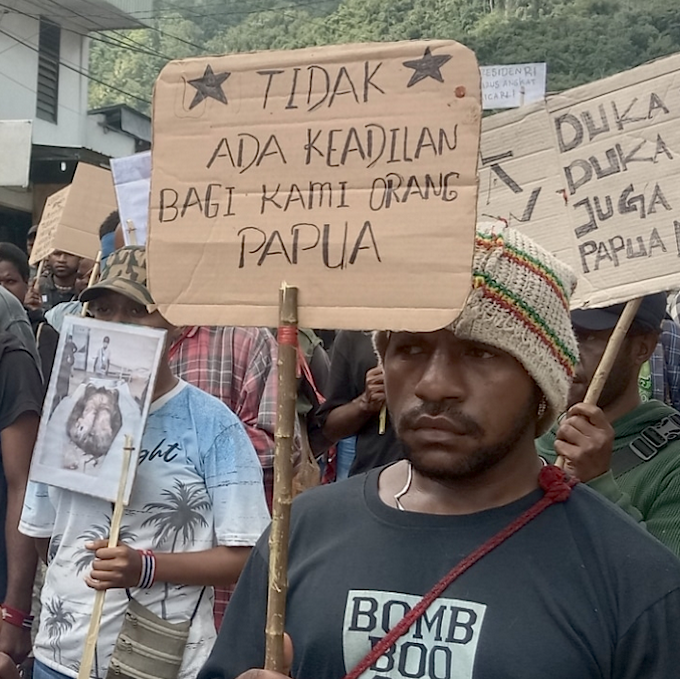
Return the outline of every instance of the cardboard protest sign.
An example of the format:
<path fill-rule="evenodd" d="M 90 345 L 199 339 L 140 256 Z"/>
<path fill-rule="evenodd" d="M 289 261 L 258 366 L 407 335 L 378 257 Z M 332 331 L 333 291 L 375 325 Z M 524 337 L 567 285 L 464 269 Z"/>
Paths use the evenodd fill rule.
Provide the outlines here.
<path fill-rule="evenodd" d="M 575 302 L 581 305 L 603 306 L 677 286 L 680 281 L 680 158 L 680 55 L 674 55 L 548 99 L 548 110 L 565 189 L 568 197 L 574 259 L 572 263 L 581 277 Z"/>
<path fill-rule="evenodd" d="M 60 250 L 82 257 L 95 258 L 100 248 L 99 233 L 100 224 L 111 212 L 117 209 L 114 190 L 110 171 L 105 169 L 80 162 L 77 167 L 72 183 L 48 198 L 38 228 L 36 239 L 30 260 L 30 264 L 36 264 L 55 250 Z"/>
<path fill-rule="evenodd" d="M 57 228 L 61 220 L 70 189 L 70 185 L 58 191 L 47 198 L 39 224 L 30 258 L 30 263 L 35 264 L 46 258 L 55 248 L 54 243 Z"/>
<path fill-rule="evenodd" d="M 162 313 L 175 324 L 277 325 L 278 289 L 283 281 L 299 288 L 299 324 L 306 327 L 435 329 L 455 318 L 469 291 L 476 216 L 478 140 L 481 115 L 479 70 L 473 52 L 452 40 L 321 47 L 303 50 L 210 57 L 172 62 L 162 71 L 154 92 L 154 142 L 149 223 L 149 275 L 151 291 Z"/>
<path fill-rule="evenodd" d="M 680 167 L 676 151 L 680 141 L 680 54 L 548 98 L 542 103 L 485 119 L 482 133 L 479 212 L 506 219 L 510 225 L 520 228 L 574 268 L 580 278 L 572 303 L 573 307 L 604 306 L 675 287 L 680 280 L 678 264 L 680 253 Z"/>
<path fill-rule="evenodd" d="M 564 197 L 559 163 L 553 144 L 549 118 L 543 102 L 483 119 L 480 152 L 480 185 L 478 211 L 480 221 L 502 219 L 510 225 L 523 231 L 563 259 L 572 260 L 568 251 L 572 246 L 568 225 L 568 207 Z"/>
<path fill-rule="evenodd" d="M 487 66 L 481 66 L 483 107 L 486 110 L 514 108 L 526 105 L 544 98 L 546 91 L 546 78 L 547 72 L 546 63 L 528 63 L 522 64 Z"/>
<path fill-rule="evenodd" d="M 111 159 L 110 163 L 118 206 L 119 213 L 126 245 L 145 245 L 147 240 L 147 232 L 151 171 L 151 151 L 147 151 L 133 155 L 115 159 Z M 134 228 L 134 237 L 132 238 L 127 225 L 131 222 Z"/>
<path fill-rule="evenodd" d="M 131 436 L 134 448 L 124 495 L 125 505 L 129 499 L 158 367 L 165 343 L 165 330 L 97 321 L 93 319 L 69 316 L 64 320 L 32 461 L 30 479 L 112 501 L 116 501 L 122 470 L 125 436 Z"/>

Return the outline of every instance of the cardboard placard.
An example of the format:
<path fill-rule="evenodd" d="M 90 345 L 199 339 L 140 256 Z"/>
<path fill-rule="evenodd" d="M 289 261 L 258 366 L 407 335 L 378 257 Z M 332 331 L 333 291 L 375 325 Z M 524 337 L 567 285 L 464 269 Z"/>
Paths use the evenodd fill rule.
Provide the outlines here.
<path fill-rule="evenodd" d="M 483 105 L 484 110 L 514 108 L 526 105 L 545 98 L 547 69 L 546 63 L 526 63 L 522 64 L 487 66 L 481 66 Z"/>
<path fill-rule="evenodd" d="M 34 265 L 47 257 L 51 252 L 55 250 L 54 242 L 57 228 L 60 223 L 66 203 L 71 188 L 70 184 L 47 198 L 39 224 L 30 258 L 30 264 Z"/>
<path fill-rule="evenodd" d="M 480 211 L 508 219 L 509 223 L 522 229 L 574 268 L 580 280 L 571 305 L 575 307 L 605 306 L 676 287 L 680 281 L 680 157 L 680 54 L 554 96 L 528 109 L 500 114 L 485 121 L 481 150 L 481 172 Z M 489 159 L 496 157 L 496 169 Z"/>
<path fill-rule="evenodd" d="M 145 245 L 147 240 L 147 232 L 151 171 L 151 151 L 146 151 L 135 155 L 114 159 L 110 161 L 121 224 L 124 225 L 123 232 L 126 245 Z M 133 244 L 127 225 L 131 221 L 134 227 L 134 242 Z"/>
<path fill-rule="evenodd" d="M 444 326 L 456 317 L 469 291 L 476 217 L 478 140 L 481 115 L 480 74 L 473 52 L 450 40 L 321 47 L 303 50 L 211 57 L 172 62 L 162 70 L 154 92 L 154 134 L 148 252 L 150 289 L 163 315 L 176 324 L 254 325 L 273 326 L 277 323 L 278 291 L 282 281 L 299 288 L 299 320 L 302 327 L 430 330 Z"/>
<path fill-rule="evenodd" d="M 80 162 L 77 167 L 72 183 L 48 198 L 39 224 L 34 247 L 30 259 L 30 264 L 36 264 L 55 250 L 59 250 L 82 257 L 95 259 L 100 248 L 99 229 L 102 222 L 117 206 L 110 170 Z"/>

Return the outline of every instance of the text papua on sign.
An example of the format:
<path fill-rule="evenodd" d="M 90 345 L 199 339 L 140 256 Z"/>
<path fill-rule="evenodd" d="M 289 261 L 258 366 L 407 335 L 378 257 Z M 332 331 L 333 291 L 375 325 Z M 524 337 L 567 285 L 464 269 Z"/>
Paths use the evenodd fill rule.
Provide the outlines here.
<path fill-rule="evenodd" d="M 448 324 L 457 314 L 469 290 L 476 215 L 477 182 L 476 173 L 481 114 L 479 70 L 473 52 L 453 41 L 435 41 L 323 47 L 303 50 L 213 57 L 173 62 L 162 71 L 154 95 L 154 141 L 149 238 L 149 274 L 152 293 L 164 316 L 179 324 L 276 325 L 279 287 L 283 281 L 300 289 L 300 324 L 313 327 L 434 329 Z"/>
<path fill-rule="evenodd" d="M 573 306 L 603 306 L 679 286 L 680 275 L 680 55 L 675 55 L 555 96 L 525 109 L 501 114 L 485 120 L 481 146 L 479 211 L 484 214 L 507 219 L 508 223 L 523 230 L 572 266 L 580 276 Z"/>

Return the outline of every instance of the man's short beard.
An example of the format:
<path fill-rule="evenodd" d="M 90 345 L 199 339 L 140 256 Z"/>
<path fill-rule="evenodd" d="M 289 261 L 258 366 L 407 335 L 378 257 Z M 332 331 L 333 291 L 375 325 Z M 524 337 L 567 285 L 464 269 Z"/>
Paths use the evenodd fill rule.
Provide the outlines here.
<path fill-rule="evenodd" d="M 406 445 L 406 456 L 416 471 L 423 476 L 439 482 L 456 482 L 474 479 L 495 466 L 508 456 L 522 439 L 526 437 L 528 431 L 535 432 L 538 405 L 540 394 L 530 400 L 515 421 L 515 425 L 500 441 L 479 447 L 466 456 L 459 457 L 452 454 L 449 459 L 440 464 L 430 464 L 428 459 L 430 455 L 421 456 Z"/>

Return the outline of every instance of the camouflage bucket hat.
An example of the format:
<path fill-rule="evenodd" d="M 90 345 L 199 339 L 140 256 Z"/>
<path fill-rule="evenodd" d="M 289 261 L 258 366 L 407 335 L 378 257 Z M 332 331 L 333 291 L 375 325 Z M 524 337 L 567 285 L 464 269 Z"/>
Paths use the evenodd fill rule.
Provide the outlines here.
<path fill-rule="evenodd" d="M 102 271 L 99 282 L 83 291 L 80 297 L 81 302 L 88 302 L 97 298 L 102 291 L 110 290 L 121 294 L 147 307 L 155 304 L 147 287 L 146 252 L 143 246 L 127 246 L 115 251 L 108 257 Z"/>

